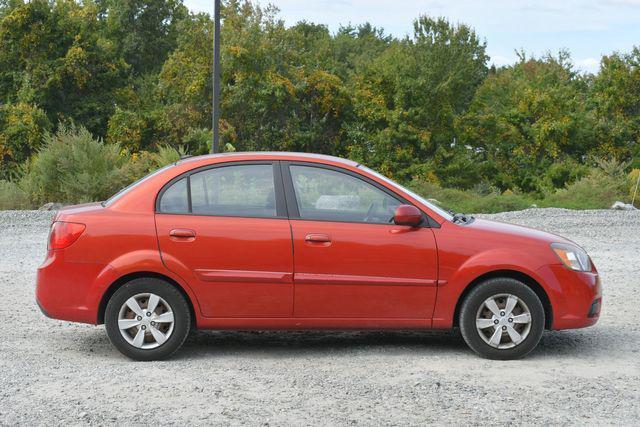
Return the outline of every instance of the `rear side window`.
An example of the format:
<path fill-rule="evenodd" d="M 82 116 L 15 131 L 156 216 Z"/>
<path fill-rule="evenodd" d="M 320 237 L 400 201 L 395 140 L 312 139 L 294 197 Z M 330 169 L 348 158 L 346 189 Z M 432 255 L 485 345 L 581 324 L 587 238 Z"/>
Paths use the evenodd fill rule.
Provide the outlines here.
<path fill-rule="evenodd" d="M 189 213 L 187 182 L 187 178 L 183 178 L 175 183 L 163 193 L 160 204 L 160 211 L 167 213 Z"/>
<path fill-rule="evenodd" d="M 191 175 L 191 197 L 193 213 L 226 216 L 266 217 L 277 217 L 273 165 L 243 165 L 222 167 L 207 170 Z"/>
<path fill-rule="evenodd" d="M 166 213 L 190 213 L 204 215 L 252 217 L 277 217 L 276 198 L 273 169 L 273 164 L 256 165 L 248 165 L 226 166 L 208 169 L 193 174 L 176 182 L 162 194 L 160 202 L 160 211 Z"/>

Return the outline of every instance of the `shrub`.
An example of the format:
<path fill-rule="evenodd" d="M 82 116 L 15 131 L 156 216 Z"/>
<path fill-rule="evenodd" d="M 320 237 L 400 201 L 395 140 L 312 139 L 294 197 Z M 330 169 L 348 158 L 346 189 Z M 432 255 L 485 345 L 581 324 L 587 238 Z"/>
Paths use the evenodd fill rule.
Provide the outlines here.
<path fill-rule="evenodd" d="M 197 129 L 189 129 L 187 133 L 182 142 L 189 153 L 195 155 L 200 155 L 209 153 L 209 148 L 212 142 L 212 130 L 203 128 L 199 128 Z"/>
<path fill-rule="evenodd" d="M 589 171 L 588 167 L 570 158 L 568 158 L 562 161 L 557 161 L 547 168 L 545 173 L 549 188 L 555 189 L 559 188 L 563 188 L 567 185 L 569 185 L 587 175 Z"/>
<path fill-rule="evenodd" d="M 635 207 L 640 207 L 640 188 L 638 185 L 640 178 L 640 169 L 633 169 L 629 174 L 628 178 L 630 185 L 629 200 L 634 202 Z M 635 195 L 635 201 L 633 199 Z"/>
<path fill-rule="evenodd" d="M 0 180 L 0 210 L 17 209 L 27 209 L 31 207 L 26 193 L 14 183 L 8 181 Z"/>
<path fill-rule="evenodd" d="M 155 169 L 165 166 L 171 163 L 177 162 L 180 158 L 186 154 L 184 149 L 181 147 L 175 148 L 168 145 L 164 145 L 159 147 L 157 152 L 152 154 L 155 165 Z"/>
<path fill-rule="evenodd" d="M 170 146 L 160 146 L 157 152 L 140 151 L 131 155 L 129 161 L 122 167 L 121 172 L 125 185 L 131 183 L 148 174 L 164 166 L 177 161 L 184 155 L 184 151 L 180 148 L 176 149 Z"/>
<path fill-rule="evenodd" d="M 558 190 L 545 198 L 540 205 L 547 207 L 558 207 L 570 209 L 604 209 L 608 208 L 617 200 L 625 200 L 628 195 L 628 180 L 625 176 L 611 175 L 600 169 L 593 169 L 588 175 L 562 189 Z"/>
<path fill-rule="evenodd" d="M 118 144 L 105 145 L 101 140 L 94 139 L 88 130 L 83 127 L 67 126 L 61 125 L 57 133 L 45 135 L 45 146 L 28 163 L 20 185 L 34 205 L 52 201 L 66 203 L 79 203 L 103 200 L 127 184 L 129 179 L 123 171 L 124 165 L 131 159 L 127 152 L 122 153 Z"/>

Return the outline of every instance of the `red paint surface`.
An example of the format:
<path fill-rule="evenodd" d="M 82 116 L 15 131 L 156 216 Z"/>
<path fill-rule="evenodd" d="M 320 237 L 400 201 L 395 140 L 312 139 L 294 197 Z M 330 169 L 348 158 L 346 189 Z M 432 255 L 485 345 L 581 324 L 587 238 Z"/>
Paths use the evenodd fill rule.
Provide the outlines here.
<path fill-rule="evenodd" d="M 548 246 L 553 242 L 567 242 L 565 238 L 522 227 L 482 220 L 466 225 L 453 224 L 407 194 L 402 193 L 360 169 L 352 162 L 324 156 L 281 153 L 235 153 L 189 159 L 149 178 L 107 207 L 91 204 L 70 207 L 59 212 L 56 220 L 87 225 L 75 242 L 63 249 L 48 251 L 46 259 L 38 270 L 36 297 L 43 310 L 51 317 L 78 322 L 98 323 L 105 296 L 129 277 L 148 274 L 165 277 L 184 291 L 194 308 L 197 326 L 201 328 L 250 329 L 345 328 L 450 328 L 453 324 L 456 307 L 465 289 L 486 274 L 521 274 L 539 286 L 551 305 L 554 329 L 586 327 L 598 320 L 586 317 L 591 303 L 602 295 L 596 271 L 581 273 L 565 268 Z M 203 166 L 226 162 L 252 160 L 287 160 L 326 164 L 361 174 L 386 187 L 411 203 L 440 224 L 438 228 L 296 220 L 155 214 L 155 198 L 165 183 L 185 172 Z"/>

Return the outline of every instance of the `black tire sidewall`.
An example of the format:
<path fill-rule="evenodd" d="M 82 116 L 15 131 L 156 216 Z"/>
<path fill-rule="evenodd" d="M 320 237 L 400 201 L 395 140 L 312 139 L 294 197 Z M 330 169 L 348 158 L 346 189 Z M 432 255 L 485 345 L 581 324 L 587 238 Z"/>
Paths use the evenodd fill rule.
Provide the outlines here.
<path fill-rule="evenodd" d="M 468 346 L 481 356 L 490 359 L 502 360 L 517 359 L 523 357 L 532 351 L 538 344 L 544 330 L 545 320 L 545 313 L 540 299 L 534 291 L 525 284 L 517 280 L 509 278 L 494 278 L 481 283 L 474 288 L 466 297 L 461 308 L 459 325 L 463 337 Z M 492 347 L 481 338 L 476 328 L 476 315 L 479 308 L 487 298 L 502 293 L 512 294 L 523 300 L 530 310 L 532 319 L 530 332 L 523 342 L 510 349 L 499 349 Z"/>
<path fill-rule="evenodd" d="M 131 359 L 143 361 L 164 359 L 170 356 L 180 348 L 189 334 L 192 322 L 189 307 L 183 295 L 172 285 L 162 280 L 153 278 L 139 278 L 122 285 L 110 298 L 105 311 L 105 325 L 108 337 L 114 346 L 122 353 Z M 120 309 L 127 299 L 139 293 L 153 293 L 164 299 L 170 306 L 174 314 L 174 329 L 167 341 L 155 349 L 139 349 L 129 344 L 121 334 L 118 327 L 118 317 Z"/>

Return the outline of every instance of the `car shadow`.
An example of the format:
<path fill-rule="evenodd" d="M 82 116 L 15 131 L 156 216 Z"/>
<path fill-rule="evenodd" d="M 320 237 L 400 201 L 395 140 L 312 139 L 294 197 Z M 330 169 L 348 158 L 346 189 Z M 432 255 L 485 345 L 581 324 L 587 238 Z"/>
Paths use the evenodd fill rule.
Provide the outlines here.
<path fill-rule="evenodd" d="M 474 355 L 468 348 L 457 330 L 451 331 L 228 331 L 198 330 L 192 332 L 186 341 L 183 348 L 172 359 L 187 360 L 234 355 L 239 356 L 250 355 L 255 358 L 256 353 L 265 358 L 275 357 L 317 355 L 334 356 L 342 352 L 374 352 L 400 356 L 410 354 L 422 353 L 431 357 Z M 545 331 L 538 346 L 526 359 L 564 356 L 571 357 L 606 353 L 608 346 L 612 345 L 608 330 L 599 330 L 597 334 L 591 328 L 581 330 Z M 106 356 L 117 351 L 111 345 L 103 329 L 96 328 L 95 332 L 76 337 L 79 352 L 84 347 L 93 354 Z"/>
<path fill-rule="evenodd" d="M 461 337 L 454 332 L 448 331 L 195 331 L 188 339 L 179 357 L 190 358 L 205 357 L 216 354 L 237 354 L 258 352 L 266 356 L 278 356 L 296 354 L 313 354 L 317 355 L 328 354 L 347 350 L 353 352 L 364 350 L 383 351 L 387 353 L 401 353 L 419 351 L 429 348 L 434 352 L 464 351 L 466 346 Z"/>
<path fill-rule="evenodd" d="M 333 355 L 342 351 L 357 352 L 366 351 L 383 353 L 387 355 L 401 355 L 421 353 L 431 357 L 474 355 L 466 345 L 459 332 L 455 331 L 194 331 L 185 344 L 185 349 L 176 357 L 189 359 L 221 355 L 251 353 L 259 353 L 264 357 L 273 356 L 277 357 L 297 355 Z M 527 358 L 543 358 L 549 356 L 564 356 L 571 357 L 604 352 L 609 344 L 601 338 L 604 334 L 594 334 L 588 330 L 575 330 L 571 331 L 545 331 L 538 347 Z"/>

